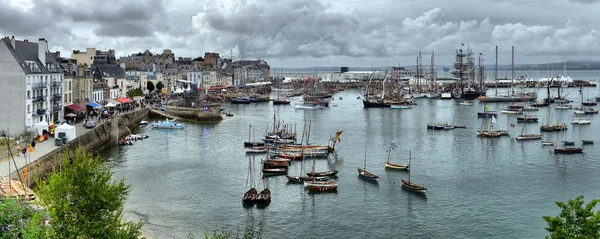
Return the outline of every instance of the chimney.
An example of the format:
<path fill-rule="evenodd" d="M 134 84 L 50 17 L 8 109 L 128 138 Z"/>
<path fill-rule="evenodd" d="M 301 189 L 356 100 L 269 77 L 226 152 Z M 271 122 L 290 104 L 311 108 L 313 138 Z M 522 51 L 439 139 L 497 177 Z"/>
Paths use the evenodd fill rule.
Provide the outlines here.
<path fill-rule="evenodd" d="M 15 48 L 16 46 L 15 38 L 13 35 L 11 38 L 11 47 L 12 45 L 13 49 L 17 49 Z"/>
<path fill-rule="evenodd" d="M 60 51 L 56 51 L 55 56 L 56 58 L 60 58 L 61 56 L 60 55 Z"/>
<path fill-rule="evenodd" d="M 38 47 L 38 57 L 44 67 L 46 66 L 46 53 L 48 49 L 48 45 L 46 40 L 43 38 L 39 38 Z"/>

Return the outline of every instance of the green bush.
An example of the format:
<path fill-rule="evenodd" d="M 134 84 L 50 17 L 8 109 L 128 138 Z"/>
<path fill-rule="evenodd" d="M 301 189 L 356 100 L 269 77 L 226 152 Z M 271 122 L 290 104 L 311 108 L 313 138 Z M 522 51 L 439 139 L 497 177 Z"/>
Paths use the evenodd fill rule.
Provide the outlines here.
<path fill-rule="evenodd" d="M 44 209 L 38 209 L 38 207 L 22 200 L 12 197 L 5 197 L 0 199 L 0 238 L 55 238 L 55 232 L 52 227 L 44 223 L 49 219 L 49 215 Z"/>
<path fill-rule="evenodd" d="M 113 173 L 101 158 L 78 149 L 64 156 L 59 170 L 55 169 L 45 181 L 39 181 L 37 194 L 41 201 L 48 209 L 52 219 L 50 223 L 56 232 L 58 238 L 126 238 L 137 239 L 140 235 L 140 230 L 143 224 L 141 221 L 137 223 L 131 222 L 122 222 L 122 216 L 123 204 L 130 190 L 130 186 L 125 184 L 124 178 L 117 182 L 112 179 Z"/>
<path fill-rule="evenodd" d="M 561 209 L 560 213 L 557 217 L 543 216 L 544 220 L 548 223 L 548 227 L 546 229 L 550 234 L 550 236 L 545 238 L 554 238 L 558 239 L 567 238 L 600 238 L 600 211 L 594 211 L 595 206 L 600 200 L 598 199 L 591 200 L 585 207 L 581 207 L 584 203 L 582 195 L 574 199 L 569 199 L 567 205 L 563 202 L 555 202 Z"/>

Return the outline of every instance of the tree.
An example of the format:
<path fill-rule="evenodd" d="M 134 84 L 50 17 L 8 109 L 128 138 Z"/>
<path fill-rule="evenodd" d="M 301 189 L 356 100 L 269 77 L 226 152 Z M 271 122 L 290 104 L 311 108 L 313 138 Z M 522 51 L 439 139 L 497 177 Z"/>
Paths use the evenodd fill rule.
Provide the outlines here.
<path fill-rule="evenodd" d="M 56 170 L 44 181 L 39 181 L 37 194 L 49 212 L 52 219 L 50 223 L 59 238 L 137 238 L 141 235 L 139 231 L 143 224 L 141 221 L 137 223 L 131 222 L 122 222 L 122 216 L 123 204 L 130 190 L 130 186 L 125 184 L 124 178 L 117 182 L 112 179 L 113 173 L 100 157 L 84 152 L 81 148 L 63 156 L 60 170 Z"/>
<path fill-rule="evenodd" d="M 203 62 L 204 61 L 203 57 L 198 57 L 196 58 L 195 58 L 191 61 L 198 61 Z"/>
<path fill-rule="evenodd" d="M 156 85 L 157 90 L 161 91 L 164 86 L 162 82 L 163 81 L 159 81 Z"/>
<path fill-rule="evenodd" d="M 135 88 L 130 90 L 126 93 L 128 97 L 132 98 L 136 96 L 142 96 L 143 94 L 142 90 L 140 89 L 142 88 Z"/>
<path fill-rule="evenodd" d="M 594 208 L 600 199 L 595 199 L 591 201 L 583 208 L 582 206 L 584 202 L 583 200 L 584 196 L 580 196 L 575 199 L 569 199 L 567 205 L 563 202 L 556 202 L 561 211 L 557 217 L 543 216 L 544 220 L 548 223 L 548 227 L 546 229 L 550 234 L 550 236 L 545 238 L 600 238 L 600 211 L 594 211 Z"/>
<path fill-rule="evenodd" d="M 149 92 L 150 92 L 154 91 L 155 87 L 153 83 L 151 81 L 147 81 L 147 88 Z"/>

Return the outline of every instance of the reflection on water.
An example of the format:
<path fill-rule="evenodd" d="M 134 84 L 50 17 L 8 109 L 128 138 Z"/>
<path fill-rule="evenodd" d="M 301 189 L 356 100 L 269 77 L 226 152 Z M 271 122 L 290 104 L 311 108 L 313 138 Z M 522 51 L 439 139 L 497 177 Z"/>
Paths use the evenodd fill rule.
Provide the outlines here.
<path fill-rule="evenodd" d="M 153 130 L 149 128 L 136 129 L 150 137 L 131 146 L 106 148 L 103 153 L 110 159 L 109 164 L 115 171 L 115 178 L 125 177 L 132 189 L 124 207 L 127 218 L 148 221 L 144 228 L 152 238 L 185 238 L 190 231 L 196 236 L 223 227 L 242 230 L 253 226 L 265 238 L 313 238 L 327 236 L 333 238 L 395 238 L 399 235 L 408 238 L 444 238 L 450 233 L 456 237 L 479 238 L 537 238 L 546 235 L 542 215 L 552 215 L 559 211 L 553 201 L 564 201 L 582 194 L 591 197 L 599 194 L 597 174 L 600 156 L 596 145 L 586 145 L 583 155 L 554 155 L 536 141 L 519 142 L 514 139 L 521 131 L 521 126 L 512 115 L 499 114 L 497 127 L 509 130 L 510 137 L 491 139 L 477 138 L 475 133 L 483 121 L 475 116 L 483 105 L 461 106 L 458 100 L 439 100 L 417 99 L 418 106 L 408 110 L 376 109 L 363 109 L 355 91 L 348 91 L 334 97 L 337 107 L 320 110 L 297 110 L 288 106 L 274 107 L 270 104 L 226 105 L 227 111 L 234 114 L 218 124 L 186 124 L 185 130 Z M 264 209 L 242 207 L 241 198 L 249 187 L 248 161 L 252 166 L 253 184 L 259 184 L 262 155 L 246 155 L 242 146 L 248 135 L 248 124 L 256 126 L 255 136 L 262 135 L 273 118 L 274 108 L 279 119 L 296 124 L 299 132 L 304 122 L 312 121 L 310 140 L 312 144 L 325 144 L 336 130 L 344 130 L 336 150 L 328 159 L 316 159 L 316 171 L 337 169 L 339 189 L 336 193 L 309 193 L 302 184 L 289 184 L 286 176 L 270 177 L 264 181 L 272 191 L 272 202 Z M 388 146 L 393 139 L 398 145 L 389 161 L 408 163 L 408 150 L 412 151 L 411 179 L 428 188 L 427 197 L 401 188 L 400 179 L 408 177 L 407 172 L 385 170 Z M 580 139 L 596 139 L 600 124 L 594 115 L 592 124 L 584 127 L 573 126 L 561 136 L 581 144 Z M 364 166 L 364 146 L 368 148 L 367 169 L 380 177 L 376 184 L 357 178 L 357 168 Z M 427 131 L 426 122 L 455 122 L 468 128 L 443 131 Z M 537 114 L 546 115 L 548 109 L 559 120 L 568 120 L 573 116 L 543 107 Z M 294 162 L 289 169 L 290 176 L 300 173 L 300 162 Z M 558 136 L 556 132 L 543 133 L 543 141 L 553 141 Z M 527 131 L 537 132 L 540 123 L 527 124 Z M 312 168 L 312 160 L 305 160 L 303 173 Z M 506 107 L 502 104 L 487 104 L 492 110 Z M 578 97 L 576 89 L 568 89 L 570 96 Z"/>

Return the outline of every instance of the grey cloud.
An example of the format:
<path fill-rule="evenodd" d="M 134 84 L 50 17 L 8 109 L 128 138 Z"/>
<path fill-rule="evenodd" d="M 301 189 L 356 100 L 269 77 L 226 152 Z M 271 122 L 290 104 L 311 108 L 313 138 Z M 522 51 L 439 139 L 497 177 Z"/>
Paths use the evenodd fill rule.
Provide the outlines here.
<path fill-rule="evenodd" d="M 571 2 L 586 4 L 588 4 L 599 3 L 600 1 L 600 0 L 568 0 Z"/>

